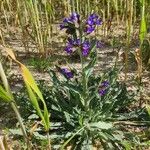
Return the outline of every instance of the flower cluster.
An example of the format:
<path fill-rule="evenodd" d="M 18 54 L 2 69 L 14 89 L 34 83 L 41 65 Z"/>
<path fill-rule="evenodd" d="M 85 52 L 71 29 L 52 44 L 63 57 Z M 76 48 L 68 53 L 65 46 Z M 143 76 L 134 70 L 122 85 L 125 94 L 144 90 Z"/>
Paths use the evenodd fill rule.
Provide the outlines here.
<path fill-rule="evenodd" d="M 71 54 L 73 52 L 73 48 L 81 45 L 81 43 L 80 39 L 72 40 L 74 39 L 68 38 L 68 42 L 66 48 L 65 46 L 65 51 L 69 54 Z"/>
<path fill-rule="evenodd" d="M 73 52 L 73 48 L 77 47 L 81 47 L 82 53 L 82 55 L 86 57 L 86 55 L 87 57 L 90 51 L 90 42 L 87 40 L 86 40 L 83 42 L 82 43 L 80 39 L 78 39 L 74 40 L 70 38 L 68 40 L 67 46 L 65 47 L 65 51 L 69 54 L 71 54 Z"/>
<path fill-rule="evenodd" d="M 107 92 L 107 89 L 109 85 L 109 82 L 107 81 L 103 81 L 100 86 L 99 91 L 98 91 L 100 96 L 104 96 Z"/>
<path fill-rule="evenodd" d="M 66 33 L 70 34 L 66 45 L 65 50 L 68 54 L 70 54 L 77 49 L 79 49 L 83 57 L 87 57 L 88 56 L 90 52 L 93 47 L 93 42 L 90 42 L 90 40 L 86 38 L 87 34 L 88 34 L 94 31 L 96 26 L 99 25 L 103 24 L 102 23 L 101 19 L 95 14 L 94 13 L 90 15 L 86 21 L 86 23 L 81 22 L 81 19 L 79 14 L 74 12 L 68 17 L 63 20 L 62 24 L 60 24 L 60 29 L 66 29 Z M 62 68 L 60 72 L 68 79 L 73 78 L 73 73 L 67 69 L 66 68 Z M 96 48 L 100 48 L 102 47 L 102 43 L 98 41 L 95 41 L 96 47 Z M 86 31 L 84 30 L 86 27 Z M 84 28 L 83 29 L 83 30 L 80 29 Z"/>
<path fill-rule="evenodd" d="M 71 28 L 67 25 L 69 24 L 74 24 L 75 22 L 79 23 L 80 19 L 80 15 L 79 14 L 74 12 L 74 14 L 73 12 L 69 18 L 64 18 L 63 22 L 64 23 L 60 24 L 60 30 L 64 29 L 68 29 Z"/>
<path fill-rule="evenodd" d="M 67 79 L 69 79 L 73 78 L 73 73 L 66 68 L 61 68 L 60 71 Z"/>
<path fill-rule="evenodd" d="M 102 24 L 102 20 L 97 16 L 99 15 L 97 15 L 93 13 L 94 14 L 91 14 L 88 18 L 86 22 L 86 28 L 85 32 L 88 34 L 92 33 L 95 29 L 96 25 L 101 25 Z"/>
<path fill-rule="evenodd" d="M 82 55 L 85 57 L 87 57 L 89 53 L 91 48 L 91 44 L 90 43 L 88 40 L 86 40 L 83 42 L 82 43 L 80 39 L 78 39 L 74 40 L 70 38 L 68 38 L 68 40 L 67 44 L 65 48 L 65 51 L 69 54 L 71 54 L 73 52 L 73 48 L 80 47 L 82 51 Z M 96 41 L 96 48 L 102 48 L 103 47 L 103 43 L 99 41 Z"/>

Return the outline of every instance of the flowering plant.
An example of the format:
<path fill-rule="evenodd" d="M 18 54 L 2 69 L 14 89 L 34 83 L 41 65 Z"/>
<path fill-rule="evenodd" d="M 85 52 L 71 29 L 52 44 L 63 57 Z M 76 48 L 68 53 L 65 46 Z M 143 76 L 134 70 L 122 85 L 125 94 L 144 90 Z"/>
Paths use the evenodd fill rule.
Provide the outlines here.
<path fill-rule="evenodd" d="M 61 30 L 65 29 L 68 36 L 68 41 L 65 50 L 70 56 L 74 51 L 77 51 L 80 57 L 81 66 L 81 70 L 64 68 L 57 66 L 56 67 L 59 72 L 64 78 L 59 78 L 55 71 L 51 70 L 49 72 L 52 79 L 52 85 L 50 89 L 42 84 L 43 93 L 44 93 L 46 101 L 48 108 L 51 113 L 51 119 L 53 122 L 51 125 L 52 132 L 51 137 L 54 137 L 56 143 L 60 143 L 62 145 L 56 145 L 64 149 L 65 147 L 70 145 L 72 149 L 80 150 L 84 149 L 89 150 L 95 145 L 101 149 L 120 149 L 124 148 L 129 145 L 136 144 L 138 143 L 138 138 L 125 129 L 124 124 L 127 120 L 134 121 L 139 119 L 139 114 L 142 113 L 142 110 L 138 110 L 138 114 L 136 110 L 131 111 L 127 108 L 134 100 L 132 96 L 127 92 L 125 84 L 123 84 L 117 81 L 118 73 L 117 69 L 115 67 L 111 70 L 101 75 L 97 75 L 93 73 L 94 66 L 96 62 L 97 56 L 96 48 L 100 48 L 101 44 L 95 39 L 89 39 L 88 35 L 94 31 L 96 27 L 102 24 L 101 19 L 94 13 L 89 16 L 83 23 L 79 14 L 73 13 L 69 18 L 65 18 L 60 26 Z"/>

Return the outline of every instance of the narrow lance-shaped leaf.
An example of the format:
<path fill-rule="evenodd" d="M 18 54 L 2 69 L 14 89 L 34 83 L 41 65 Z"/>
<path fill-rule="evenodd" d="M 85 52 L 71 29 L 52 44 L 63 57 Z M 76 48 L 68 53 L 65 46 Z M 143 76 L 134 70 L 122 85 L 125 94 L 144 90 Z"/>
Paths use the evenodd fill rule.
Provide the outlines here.
<path fill-rule="evenodd" d="M 6 51 L 11 58 L 17 63 L 20 65 L 22 75 L 24 80 L 27 87 L 30 98 L 32 98 L 32 103 L 36 109 L 44 124 L 45 129 L 48 130 L 49 130 L 49 114 L 47 109 L 46 104 L 42 95 L 42 94 L 39 89 L 32 75 L 28 69 L 27 70 L 26 66 L 19 62 L 16 58 L 12 50 L 10 49 L 6 49 Z M 39 106 L 38 101 L 36 97 L 36 95 L 37 95 L 42 102 L 44 107 L 44 116 Z M 34 91 L 36 94 L 35 96 Z"/>
<path fill-rule="evenodd" d="M 112 123 L 110 123 L 99 121 L 100 122 L 91 123 L 90 126 L 95 128 L 104 129 L 109 129 L 113 127 Z"/>
<path fill-rule="evenodd" d="M 31 102 L 35 108 L 38 114 L 41 118 L 45 128 L 47 128 L 44 117 L 41 111 L 40 107 L 38 103 L 38 101 L 35 94 L 33 92 L 31 88 L 28 84 L 28 83 L 25 82 L 28 92 L 30 100 L 31 100 Z"/>
<path fill-rule="evenodd" d="M 22 64 L 21 63 L 21 68 L 23 77 L 26 84 L 28 86 L 31 88 L 31 90 L 28 88 L 30 90 L 30 94 L 32 94 L 33 97 L 33 93 L 31 93 L 32 89 L 33 91 L 35 92 L 42 102 L 44 107 L 44 120 L 45 118 L 44 124 L 45 122 L 47 127 L 46 130 L 48 130 L 49 126 L 49 117 L 48 113 L 49 115 L 47 108 L 43 97 L 42 94 L 39 89 L 32 75 L 28 69 Z M 34 102 L 36 100 L 37 102 L 37 99 L 34 98 Z M 40 107 L 37 111 L 39 112 Z M 38 108 L 37 106 L 36 104 L 36 108 Z"/>

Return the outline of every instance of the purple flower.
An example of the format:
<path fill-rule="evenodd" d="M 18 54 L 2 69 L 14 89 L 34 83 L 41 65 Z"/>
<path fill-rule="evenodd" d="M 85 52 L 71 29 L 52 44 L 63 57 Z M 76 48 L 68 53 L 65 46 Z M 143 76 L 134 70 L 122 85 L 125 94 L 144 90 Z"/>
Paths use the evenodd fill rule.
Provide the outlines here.
<path fill-rule="evenodd" d="M 102 87 L 108 87 L 109 86 L 109 82 L 107 81 L 103 81 L 101 84 Z"/>
<path fill-rule="evenodd" d="M 76 46 L 80 46 L 81 44 L 81 40 L 80 39 L 76 39 L 74 42 L 74 43 Z"/>
<path fill-rule="evenodd" d="M 93 19 L 89 18 L 87 21 L 87 24 L 91 26 L 95 24 L 94 23 Z"/>
<path fill-rule="evenodd" d="M 107 90 L 105 89 L 101 89 L 100 88 L 99 93 L 100 96 L 104 96 L 107 92 Z"/>
<path fill-rule="evenodd" d="M 108 86 L 109 86 L 109 82 L 106 80 L 107 81 L 103 81 L 100 86 L 100 88 L 98 92 L 100 96 L 104 96 L 107 92 Z"/>
<path fill-rule="evenodd" d="M 74 12 L 75 13 L 72 13 L 70 17 L 66 18 L 63 19 L 63 22 L 60 26 L 60 30 L 65 29 L 65 28 L 70 31 L 71 30 L 69 24 L 71 24 L 69 23 L 74 24 L 74 23 L 76 20 L 79 24 L 79 21 L 80 15 Z"/>
<path fill-rule="evenodd" d="M 73 52 L 72 48 L 74 47 L 70 44 L 69 44 L 65 47 L 65 51 L 69 54 L 71 54 Z"/>
<path fill-rule="evenodd" d="M 78 39 L 73 40 L 72 38 L 68 38 L 68 43 L 73 46 L 77 46 L 81 45 L 81 41 L 82 40 Z"/>
<path fill-rule="evenodd" d="M 67 27 L 63 24 L 60 24 L 60 30 L 64 29 L 65 28 Z"/>
<path fill-rule="evenodd" d="M 68 43 L 73 46 L 75 42 L 72 38 L 68 38 Z"/>
<path fill-rule="evenodd" d="M 82 51 L 82 55 L 86 57 L 89 53 L 89 50 L 87 49 L 83 50 Z"/>
<path fill-rule="evenodd" d="M 102 24 L 102 20 L 97 16 L 99 15 L 97 15 L 94 13 L 90 15 L 87 20 L 86 23 L 87 26 L 85 32 L 88 34 L 92 33 L 95 29 L 96 24 L 97 25 L 101 25 Z"/>
<path fill-rule="evenodd" d="M 68 23 L 73 21 L 69 18 L 64 18 L 63 23 Z"/>
<path fill-rule="evenodd" d="M 82 55 L 86 57 L 89 53 L 90 49 L 90 45 L 89 41 L 84 41 L 82 45 Z"/>
<path fill-rule="evenodd" d="M 73 77 L 73 73 L 66 68 L 63 68 L 59 71 L 68 79 L 74 78 Z"/>
<path fill-rule="evenodd" d="M 97 24 L 95 25 L 102 25 L 102 20 L 101 19 L 97 19 L 95 23 Z"/>
<path fill-rule="evenodd" d="M 74 12 L 73 12 L 70 17 L 70 19 L 73 23 L 73 21 L 77 21 L 78 23 L 80 16 L 78 13 Z"/>
<path fill-rule="evenodd" d="M 87 35 L 88 34 L 92 33 L 95 29 L 95 27 L 93 26 L 87 26 L 86 31 Z"/>
<path fill-rule="evenodd" d="M 89 18 L 94 19 L 98 19 L 98 15 L 97 15 L 94 13 L 90 15 Z"/>

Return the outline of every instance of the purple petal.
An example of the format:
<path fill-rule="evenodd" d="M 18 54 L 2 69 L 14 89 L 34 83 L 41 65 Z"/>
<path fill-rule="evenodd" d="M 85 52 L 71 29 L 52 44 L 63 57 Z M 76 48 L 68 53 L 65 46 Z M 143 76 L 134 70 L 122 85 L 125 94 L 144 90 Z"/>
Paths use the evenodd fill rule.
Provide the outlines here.
<path fill-rule="evenodd" d="M 65 51 L 69 54 L 71 54 L 73 50 L 72 51 L 72 46 L 69 45 L 65 47 Z"/>
<path fill-rule="evenodd" d="M 100 88 L 99 93 L 100 96 L 104 96 L 107 92 L 107 90 L 105 89 L 101 89 Z"/>
<path fill-rule="evenodd" d="M 73 21 L 78 21 L 80 17 L 80 15 L 78 13 L 74 12 L 73 12 L 70 18 L 72 22 Z"/>
<path fill-rule="evenodd" d="M 86 55 L 87 57 L 89 53 L 89 49 L 83 49 L 82 51 L 82 55 L 86 57 Z"/>
<path fill-rule="evenodd" d="M 101 84 L 101 86 L 106 87 L 110 86 L 109 85 L 109 82 L 107 81 L 103 81 Z"/>
<path fill-rule="evenodd" d="M 63 68 L 59 71 L 68 79 L 73 78 L 73 73 L 66 68 Z"/>
<path fill-rule="evenodd" d="M 94 23 L 93 19 L 88 19 L 87 22 L 88 25 L 90 26 L 94 25 Z"/>
<path fill-rule="evenodd" d="M 84 41 L 82 45 L 82 54 L 83 56 L 87 56 L 89 53 L 90 49 L 90 45 L 89 41 Z"/>
<path fill-rule="evenodd" d="M 97 15 L 94 13 L 90 15 L 89 18 L 96 19 L 98 19 L 98 15 Z"/>
<path fill-rule="evenodd" d="M 60 30 L 64 29 L 65 27 L 65 25 L 64 24 L 60 24 Z"/>
<path fill-rule="evenodd" d="M 88 26 L 86 29 L 86 33 L 88 34 L 92 33 L 95 29 L 95 27 L 93 26 Z"/>
<path fill-rule="evenodd" d="M 75 41 L 75 43 L 77 46 L 81 45 L 81 41 L 82 40 L 78 39 Z"/>
<path fill-rule="evenodd" d="M 95 25 L 102 25 L 102 20 L 101 19 L 97 19 L 95 23 L 97 24 Z"/>
<path fill-rule="evenodd" d="M 67 23 L 71 22 L 71 19 L 69 18 L 64 18 L 63 23 Z"/>

